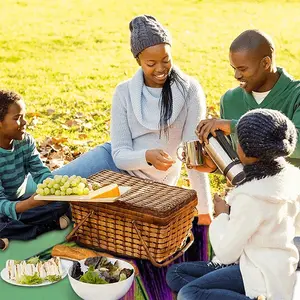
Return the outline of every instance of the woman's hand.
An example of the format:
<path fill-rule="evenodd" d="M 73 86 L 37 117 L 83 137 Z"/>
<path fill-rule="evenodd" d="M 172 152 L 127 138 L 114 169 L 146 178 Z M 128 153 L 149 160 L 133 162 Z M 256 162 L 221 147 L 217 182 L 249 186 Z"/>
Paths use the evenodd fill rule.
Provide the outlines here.
<path fill-rule="evenodd" d="M 231 121 L 229 120 L 220 119 L 212 118 L 214 119 L 210 119 L 202 120 L 198 125 L 196 131 L 196 133 L 201 143 L 208 143 L 208 135 L 211 133 L 215 138 L 216 134 L 215 130 L 222 130 L 225 135 L 229 135 L 231 132 L 230 125 L 231 127 Z"/>
<path fill-rule="evenodd" d="M 146 161 L 151 164 L 157 169 L 163 171 L 167 171 L 176 161 L 167 153 L 161 149 L 152 149 L 146 151 Z"/>
<path fill-rule="evenodd" d="M 226 201 L 221 198 L 218 194 L 215 194 L 214 197 L 213 201 L 214 207 L 214 216 L 216 217 L 222 213 L 230 214 L 229 213 L 229 206 L 226 202 Z"/>

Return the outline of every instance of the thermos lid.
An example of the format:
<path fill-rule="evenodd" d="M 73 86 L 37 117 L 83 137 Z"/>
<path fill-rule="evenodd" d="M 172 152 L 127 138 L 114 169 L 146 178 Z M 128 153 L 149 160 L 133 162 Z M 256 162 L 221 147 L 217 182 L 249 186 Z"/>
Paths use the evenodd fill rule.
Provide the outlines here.
<path fill-rule="evenodd" d="M 241 183 L 245 180 L 245 173 L 243 172 L 238 173 L 234 178 L 233 178 L 231 183 L 233 184 L 231 185 L 237 185 Z"/>

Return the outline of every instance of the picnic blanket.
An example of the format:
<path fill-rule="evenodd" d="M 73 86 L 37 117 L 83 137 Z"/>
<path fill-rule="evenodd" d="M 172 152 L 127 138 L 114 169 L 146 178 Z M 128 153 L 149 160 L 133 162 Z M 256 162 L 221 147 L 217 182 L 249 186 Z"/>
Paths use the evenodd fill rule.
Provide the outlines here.
<path fill-rule="evenodd" d="M 172 294 L 166 283 L 165 278 L 167 267 L 161 268 L 154 267 L 149 261 L 143 260 L 133 260 L 138 268 L 140 274 L 136 278 L 134 284 L 126 295 L 122 300 L 172 300 Z M 80 299 L 73 291 L 67 278 L 52 285 L 41 287 L 21 287 L 8 284 L 2 280 L 0 281 L 1 299 L 5 296 L 16 300 L 39 299 L 71 300 Z M 0 265 L 1 271 L 5 266 L 6 259 L 24 259 L 33 256 L 46 250 L 47 254 L 51 252 L 51 248 L 55 245 L 63 242 L 66 236 L 72 229 L 70 226 L 67 230 L 61 231 L 55 231 L 47 233 L 39 237 L 35 240 L 25 242 L 21 241 L 12 241 L 8 249 L 0 254 Z M 195 236 L 195 242 L 183 256 L 179 258 L 176 262 L 200 260 L 207 260 L 210 256 L 210 249 L 208 241 L 208 227 L 195 224 L 193 226 L 193 232 Z"/>

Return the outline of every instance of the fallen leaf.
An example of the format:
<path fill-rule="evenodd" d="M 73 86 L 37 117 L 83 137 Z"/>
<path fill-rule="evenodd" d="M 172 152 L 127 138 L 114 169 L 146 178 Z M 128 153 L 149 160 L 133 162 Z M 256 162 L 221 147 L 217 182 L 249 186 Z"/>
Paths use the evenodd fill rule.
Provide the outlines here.
<path fill-rule="evenodd" d="M 84 117 L 84 114 L 80 112 L 76 112 L 75 116 L 74 117 L 76 118 L 80 118 Z"/>
<path fill-rule="evenodd" d="M 54 169 L 62 167 L 64 164 L 64 160 L 62 159 L 51 159 L 49 162 L 49 166 L 50 170 L 54 170 Z"/>
<path fill-rule="evenodd" d="M 72 142 L 73 145 L 80 146 L 86 145 L 88 143 L 86 141 L 74 140 Z"/>
<path fill-rule="evenodd" d="M 79 119 L 75 119 L 73 120 L 68 120 L 65 122 L 65 126 L 66 125 L 70 127 L 72 127 L 77 126 L 81 123 L 83 122 Z"/>
<path fill-rule="evenodd" d="M 42 115 L 38 112 L 26 112 L 26 116 L 30 118 L 35 117 L 39 117 Z"/>
<path fill-rule="evenodd" d="M 47 114 L 49 115 L 53 115 L 51 114 L 55 113 L 55 109 L 51 108 L 49 108 L 48 110 L 47 108 Z"/>
<path fill-rule="evenodd" d="M 62 137 L 58 138 L 52 137 L 52 143 L 57 144 L 67 143 L 68 142 L 68 138 L 66 137 Z"/>
<path fill-rule="evenodd" d="M 87 129 L 92 129 L 93 126 L 92 123 L 85 123 L 81 125 L 83 126 L 83 127 Z"/>
<path fill-rule="evenodd" d="M 88 138 L 88 135 L 84 133 L 79 134 L 78 136 L 80 139 L 84 139 Z"/>
<path fill-rule="evenodd" d="M 65 153 L 56 151 L 49 154 L 49 159 L 63 159 L 64 155 L 64 154 Z"/>

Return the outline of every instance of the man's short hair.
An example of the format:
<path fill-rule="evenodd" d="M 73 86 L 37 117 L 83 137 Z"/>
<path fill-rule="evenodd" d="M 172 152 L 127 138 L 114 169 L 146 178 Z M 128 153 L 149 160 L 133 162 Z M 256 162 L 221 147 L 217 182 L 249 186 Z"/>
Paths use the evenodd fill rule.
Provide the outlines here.
<path fill-rule="evenodd" d="M 243 32 L 242 32 L 232 43 L 230 47 L 230 52 L 236 52 L 240 51 L 247 50 L 251 51 L 256 50 L 260 51 L 263 56 L 268 56 L 272 58 L 275 51 L 275 48 L 274 43 L 271 37 L 265 33 L 258 30 L 247 30 Z"/>

